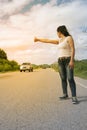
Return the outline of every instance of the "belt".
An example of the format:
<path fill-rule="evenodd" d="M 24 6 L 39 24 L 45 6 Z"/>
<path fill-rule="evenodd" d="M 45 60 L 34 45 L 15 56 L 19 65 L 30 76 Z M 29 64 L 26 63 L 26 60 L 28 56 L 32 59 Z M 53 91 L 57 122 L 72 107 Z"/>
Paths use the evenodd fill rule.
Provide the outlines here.
<path fill-rule="evenodd" d="M 60 60 L 70 59 L 72 57 L 59 57 L 59 61 Z"/>

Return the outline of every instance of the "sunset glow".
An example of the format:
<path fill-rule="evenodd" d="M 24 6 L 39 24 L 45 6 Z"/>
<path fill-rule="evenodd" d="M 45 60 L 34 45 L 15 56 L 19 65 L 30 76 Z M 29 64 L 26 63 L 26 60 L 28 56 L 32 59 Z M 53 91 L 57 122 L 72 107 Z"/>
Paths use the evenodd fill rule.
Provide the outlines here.
<path fill-rule="evenodd" d="M 0 48 L 4 49 L 7 53 L 9 59 L 18 61 L 20 63 L 27 61 L 37 64 L 41 64 L 45 63 L 50 64 L 56 61 L 58 57 L 58 51 L 57 46 L 49 44 L 35 43 L 34 42 L 34 36 L 41 37 L 54 39 L 58 39 L 56 32 L 56 29 L 58 26 L 63 24 L 67 26 L 71 34 L 73 35 L 75 43 L 76 51 L 76 59 L 86 59 L 87 57 L 87 5 L 86 7 L 87 3 L 85 0 L 57 0 L 51 0 L 47 1 L 41 0 L 21 0 L 20 2 L 17 0 L 7 1 L 9 0 L 0 0 Z"/>

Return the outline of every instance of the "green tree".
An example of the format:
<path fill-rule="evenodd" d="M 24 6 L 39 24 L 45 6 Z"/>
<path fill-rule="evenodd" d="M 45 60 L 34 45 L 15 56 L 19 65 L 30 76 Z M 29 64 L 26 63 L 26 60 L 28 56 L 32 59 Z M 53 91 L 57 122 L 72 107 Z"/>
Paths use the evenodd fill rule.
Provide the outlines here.
<path fill-rule="evenodd" d="M 7 59 L 7 55 L 5 51 L 1 49 L 0 50 L 0 59 Z"/>

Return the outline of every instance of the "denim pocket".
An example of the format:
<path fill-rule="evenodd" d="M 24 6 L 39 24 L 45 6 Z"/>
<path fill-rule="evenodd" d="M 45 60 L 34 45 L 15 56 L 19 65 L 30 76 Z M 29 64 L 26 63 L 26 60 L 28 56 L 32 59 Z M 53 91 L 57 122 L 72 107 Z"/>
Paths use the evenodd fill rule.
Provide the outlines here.
<path fill-rule="evenodd" d="M 66 59 L 66 62 L 65 62 L 67 66 L 69 66 L 70 60 L 71 59 Z"/>

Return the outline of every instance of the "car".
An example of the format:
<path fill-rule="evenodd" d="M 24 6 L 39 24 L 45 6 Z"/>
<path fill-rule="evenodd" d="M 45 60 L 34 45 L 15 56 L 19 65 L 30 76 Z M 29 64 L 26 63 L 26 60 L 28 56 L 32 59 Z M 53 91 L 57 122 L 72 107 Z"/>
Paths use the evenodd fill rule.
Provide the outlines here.
<path fill-rule="evenodd" d="M 25 72 L 26 71 L 33 72 L 33 68 L 31 63 L 24 63 L 20 65 L 20 72 L 24 71 Z"/>

